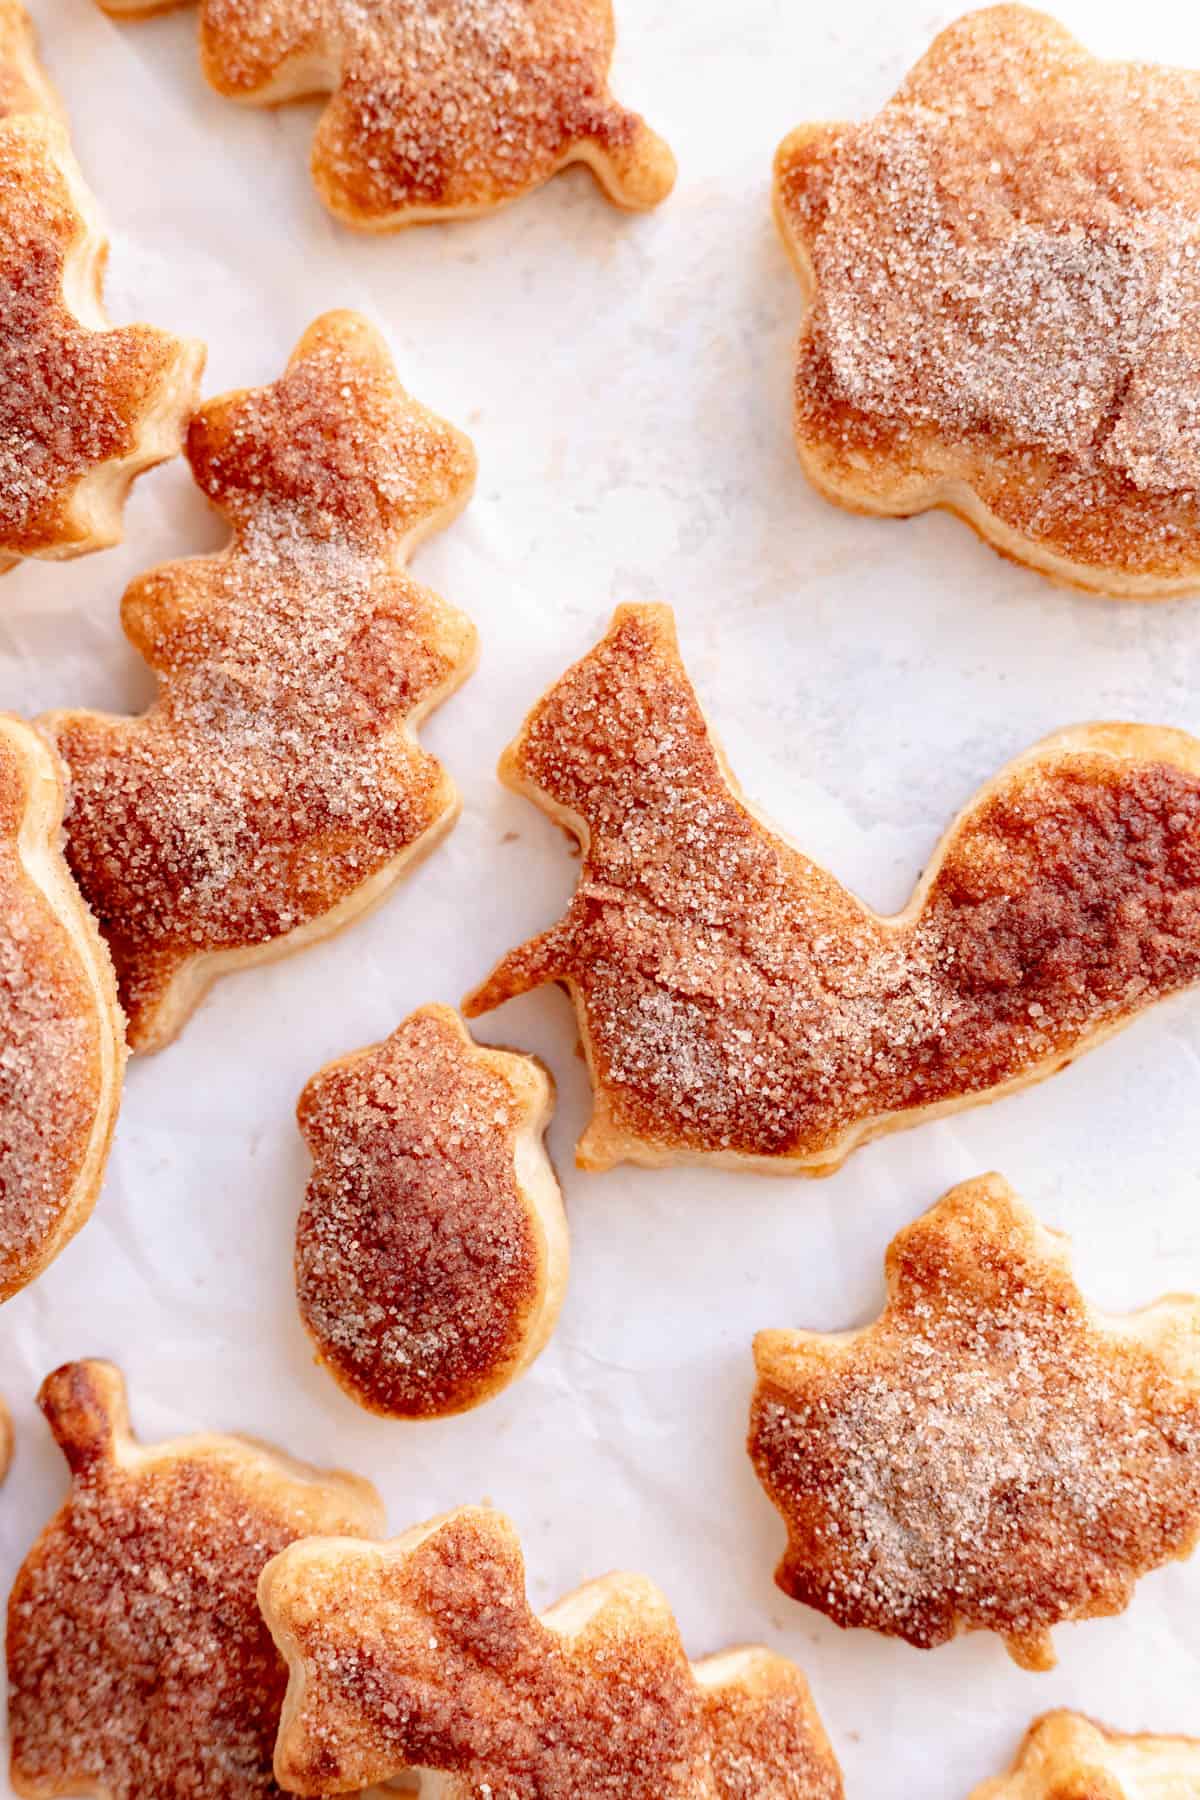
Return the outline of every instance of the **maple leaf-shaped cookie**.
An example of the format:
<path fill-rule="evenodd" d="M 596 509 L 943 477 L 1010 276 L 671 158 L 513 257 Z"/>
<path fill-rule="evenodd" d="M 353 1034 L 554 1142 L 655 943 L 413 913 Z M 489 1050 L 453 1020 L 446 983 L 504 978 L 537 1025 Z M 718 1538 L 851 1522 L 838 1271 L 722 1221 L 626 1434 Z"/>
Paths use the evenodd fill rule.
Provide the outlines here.
<path fill-rule="evenodd" d="M 759 1333 L 749 1447 L 759 1479 L 788 1526 L 788 1547 L 775 1577 L 782 1589 L 846 1626 L 868 1627 L 927 1649 L 971 1629 L 997 1632 L 1023 1667 L 1053 1667 L 1052 1625 L 1123 1611 L 1139 1577 L 1164 1562 L 1188 1556 L 1200 1538 L 1200 1299 L 1176 1295 L 1120 1320 L 1089 1308 L 1071 1276 L 1067 1240 L 1042 1228 L 1000 1177 L 993 1175 L 959 1185 L 893 1242 L 887 1257 L 888 1301 L 881 1318 L 865 1329 L 833 1336 L 781 1330 Z"/>
<path fill-rule="evenodd" d="M 415 742 L 414 727 L 471 672 L 476 642 L 470 622 L 404 572 L 408 550 L 459 512 L 473 487 L 474 457 L 468 440 L 404 394 L 380 337 L 357 315 L 333 312 L 310 326 L 277 383 L 210 401 L 192 420 L 186 448 L 196 481 L 231 524 L 233 538 L 224 552 L 154 568 L 129 587 L 121 611 L 126 634 L 159 675 L 158 697 L 146 715 L 130 719 L 71 711 L 46 721 L 72 774 L 67 855 L 113 952 L 133 1049 L 156 1049 L 174 1034 L 217 974 L 314 943 L 364 911 L 453 824 L 460 803 L 448 774 Z"/>
<path fill-rule="evenodd" d="M 644 1577 L 614 1574 L 578 1589 L 539 1620 L 527 1605 L 520 1545 L 509 1522 L 488 1509 L 463 1508 L 382 1545 L 310 1540 L 273 1559 L 260 1578 L 259 1601 L 292 1673 L 276 1748 L 276 1779 L 298 1793 L 341 1792 L 419 1769 L 441 1800 L 764 1800 L 841 1800 L 839 1769 L 798 1668 L 763 1649 L 744 1647 L 690 1666 L 665 1599 Z"/>
<path fill-rule="evenodd" d="M 784 140 L 775 163 L 777 218 L 812 302 L 800 341 L 795 390 L 796 438 L 804 469 L 824 495 L 856 510 L 901 516 L 941 506 L 958 513 L 1000 551 L 1063 581 L 1117 597 L 1152 598 L 1200 587 L 1200 172 L 1193 149 L 1200 130 L 1200 73 L 1097 61 L 1049 16 L 1005 4 L 971 13 L 943 33 L 880 114 L 863 125 L 805 125 Z"/>
<path fill-rule="evenodd" d="M 204 347 L 141 324 L 109 329 L 99 293 L 108 246 L 96 207 L 75 161 L 57 102 L 37 62 L 28 16 L 13 0 L 0 0 L 0 572 L 26 557 L 67 558 L 118 542 L 123 502 L 136 475 L 177 452 L 204 362 Z"/>
<path fill-rule="evenodd" d="M 98 1194 L 120 1098 L 124 1058 L 123 1024 L 109 955 L 69 873 L 62 852 L 63 771 L 52 751 L 29 725 L 0 714 L 0 1300 L 20 1290 L 52 1260 L 88 1218 Z"/>
<path fill-rule="evenodd" d="M 72 1470 L 71 1494 L 24 1560 L 9 1600 L 7 1646 L 13 1787 L 33 1800 L 85 1793 L 112 1800 L 279 1800 L 270 1759 L 287 1677 L 256 1604 L 256 1583 L 266 1560 L 296 1539 L 312 1532 L 369 1534 L 381 1528 L 382 1510 L 371 1484 L 343 1474 L 318 1472 L 244 1439 L 204 1435 L 143 1447 L 130 1436 L 122 1377 L 109 1363 L 68 1364 L 46 1379 L 38 1399 Z"/>
<path fill-rule="evenodd" d="M 258 0 L 201 0 L 201 58 L 205 76 L 218 93 L 260 105 L 330 93 L 311 153 L 314 182 L 325 205 L 350 225 L 379 232 L 451 217 L 483 214 L 530 191 L 572 162 L 588 164 L 611 200 L 626 208 L 652 208 L 670 192 L 676 175 L 673 154 L 640 117 L 619 106 L 607 87 L 615 37 L 611 0 L 387 0 L 366 7 L 353 0 L 288 0 L 268 8 Z M 99 0 L 115 16 L 143 16 L 162 10 L 162 0 Z"/>
<path fill-rule="evenodd" d="M 330 1063 L 306 1084 L 297 1114 L 315 1163 L 297 1228 L 296 1277 L 300 1313 L 322 1361 L 349 1395 L 371 1410 L 397 1417 L 439 1416 L 471 1409 L 499 1392 L 528 1367 L 549 1339 L 565 1292 L 569 1246 L 561 1195 L 541 1140 L 554 1101 L 550 1080 L 532 1057 L 476 1046 L 452 1008 L 427 1005 L 407 1019 L 385 1042 Z"/>
<path fill-rule="evenodd" d="M 1041 1717 L 1029 1730 L 1010 1773 L 979 1785 L 970 1800 L 1195 1800 L 1200 1794 L 1200 1740 L 1123 1734 L 1105 1728 L 1078 1714 L 1061 1710 Z"/>
<path fill-rule="evenodd" d="M 465 1004 L 472 1016 L 551 980 L 564 984 L 575 1003 L 595 1093 L 595 1113 L 578 1151 L 582 1167 L 605 1168 L 624 1159 L 655 1167 L 683 1157 L 780 1172 L 827 1174 L 868 1138 L 1017 1088 L 1055 1072 L 1156 1000 L 1200 978 L 1200 744 L 1181 733 L 1129 725 L 1087 725 L 1049 738 L 1001 771 L 953 822 L 903 913 L 881 919 L 769 827 L 738 792 L 684 672 L 667 608 L 621 607 L 606 638 L 537 703 L 500 765 L 503 780 L 535 801 L 582 843 L 581 879 L 564 920 L 509 955 Z"/>

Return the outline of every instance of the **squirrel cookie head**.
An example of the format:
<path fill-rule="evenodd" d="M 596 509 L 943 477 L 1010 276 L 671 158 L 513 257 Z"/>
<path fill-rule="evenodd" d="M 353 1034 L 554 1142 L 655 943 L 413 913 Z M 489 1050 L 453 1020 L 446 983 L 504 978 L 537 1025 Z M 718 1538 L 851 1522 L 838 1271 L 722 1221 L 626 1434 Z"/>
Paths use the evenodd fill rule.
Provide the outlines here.
<path fill-rule="evenodd" d="M 292 0 L 266 12 L 253 0 L 202 0 L 201 53 L 205 75 L 219 93 L 266 105 L 323 93 L 332 96 L 320 119 L 312 154 L 313 178 L 322 199 L 345 223 L 379 232 L 450 217 L 483 214 L 535 188 L 571 162 L 587 164 L 613 202 L 629 208 L 651 208 L 667 196 L 675 181 L 675 162 L 670 150 L 639 116 L 620 107 L 607 86 L 615 39 L 611 0 L 390 0 L 389 5 L 365 7 L 346 0 Z M 125 17 L 161 10 L 161 0 L 100 0 L 108 11 Z"/>
<path fill-rule="evenodd" d="M 891 101 L 866 123 L 802 126 L 779 147 L 775 171 L 776 215 L 811 302 L 800 340 L 795 385 L 795 438 L 806 473 L 826 496 L 855 510 L 905 516 L 937 506 L 958 512 L 1001 552 L 1065 582 L 1115 597 L 1149 599 L 1200 588 L 1200 431 L 1192 399 L 1200 376 L 1200 183 L 1193 147 L 1200 128 L 1200 73 L 1095 59 L 1050 17 L 1021 5 L 1001 5 L 970 13 L 940 35 Z"/>
<path fill-rule="evenodd" d="M 1114 1732 L 1078 1714 L 1060 1710 L 1043 1716 L 1032 1725 L 1008 1774 L 985 1782 L 974 1791 L 969 1800 L 1146 1800 L 1150 1795 L 1166 1800 L 1192 1800 L 1200 1791 L 1200 1739 Z"/>
<path fill-rule="evenodd" d="M 64 773 L 52 750 L 26 722 L 0 714 L 0 1299 L 7 1299 L 34 1278 L 65 1246 L 88 1218 L 98 1195 L 120 1099 L 125 1054 L 123 1024 L 109 955 L 61 855 Z"/>
<path fill-rule="evenodd" d="M 130 1434 L 123 1379 L 111 1364 L 91 1361 L 65 1365 L 46 1379 L 38 1399 L 72 1472 L 71 1494 L 26 1557 L 9 1600 L 7 1643 L 13 1787 L 31 1800 L 84 1792 L 113 1800 L 195 1800 L 280 1800 L 270 1758 L 287 1676 L 255 1603 L 257 1577 L 267 1559 L 307 1532 L 372 1533 L 383 1523 L 379 1501 L 370 1485 L 347 1475 L 320 1473 L 245 1440 L 207 1435 L 141 1447 Z"/>
<path fill-rule="evenodd" d="M 354 1790 L 414 1770 L 433 1773 L 444 1800 L 466 1800 L 489 1791 L 513 1800 L 744 1800 L 842 1800 L 840 1773 L 798 1669 L 764 1650 L 745 1649 L 690 1666 L 669 1609 L 658 1591 L 641 1577 L 614 1574 L 580 1589 L 538 1620 L 527 1605 L 521 1549 L 510 1523 L 487 1509 L 464 1508 L 381 1545 L 311 1540 L 272 1560 L 259 1582 L 260 1603 L 292 1672 L 275 1757 L 279 1784 L 303 1795 Z"/>
<path fill-rule="evenodd" d="M 451 1008 L 427 1005 L 408 1018 L 385 1042 L 328 1064 L 309 1081 L 299 1101 L 298 1119 L 313 1156 L 313 1170 L 297 1226 L 296 1279 L 301 1316 L 322 1362 L 350 1396 L 371 1410 L 393 1417 L 436 1417 L 466 1410 L 492 1398 L 528 1367 L 550 1338 L 565 1289 L 569 1252 L 560 1191 L 541 1141 L 554 1100 L 550 1080 L 533 1057 L 477 1046 Z"/>
<path fill-rule="evenodd" d="M 158 698 L 141 719 L 64 712 L 46 721 L 73 777 L 67 857 L 112 949 L 134 1049 L 157 1048 L 174 1034 L 216 975 L 315 942 L 366 910 L 453 824 L 460 803 L 450 776 L 416 743 L 415 725 L 468 676 L 477 654 L 474 629 L 461 614 L 407 576 L 402 561 L 416 542 L 449 521 L 470 497 L 475 462 L 469 441 L 403 392 L 379 335 L 357 315 L 334 312 L 308 329 L 278 382 L 209 402 L 194 418 L 187 447 L 197 480 L 233 528 L 225 551 L 153 569 L 129 587 L 122 606 L 126 633 L 160 675 Z"/>
<path fill-rule="evenodd" d="M 1200 978 L 1200 743 L 1180 732 L 1124 724 L 1082 726 L 1045 740 L 999 772 L 951 824 L 906 909 L 889 919 L 875 914 L 756 814 L 732 778 L 689 682 L 666 608 L 621 607 L 607 636 L 537 703 L 501 764 L 502 777 L 580 840 L 583 858 L 574 899 L 561 922 L 506 957 L 464 1004 L 470 1018 L 549 981 L 565 984 L 575 1004 L 595 1095 L 595 1114 L 577 1150 L 581 1166 L 604 1169 L 625 1159 L 653 1166 L 690 1158 L 778 1173 L 827 1174 L 870 1138 L 1044 1079 L 1157 1000 Z"/>
<path fill-rule="evenodd" d="M 759 1333 L 749 1448 L 759 1478 L 788 1526 L 788 1547 L 776 1576 L 781 1589 L 847 1626 L 868 1627 L 926 1649 L 971 1629 L 997 1632 L 1022 1667 L 1053 1667 L 1052 1626 L 1124 1610 L 1140 1577 L 1164 1562 L 1189 1555 L 1200 1538 L 1200 1299 L 1174 1295 L 1124 1319 L 1091 1310 L 1071 1277 L 1066 1240 L 1043 1229 L 999 1176 L 964 1182 L 894 1240 L 887 1257 L 888 1301 L 881 1318 L 864 1330 L 831 1336 L 780 1330 Z"/>

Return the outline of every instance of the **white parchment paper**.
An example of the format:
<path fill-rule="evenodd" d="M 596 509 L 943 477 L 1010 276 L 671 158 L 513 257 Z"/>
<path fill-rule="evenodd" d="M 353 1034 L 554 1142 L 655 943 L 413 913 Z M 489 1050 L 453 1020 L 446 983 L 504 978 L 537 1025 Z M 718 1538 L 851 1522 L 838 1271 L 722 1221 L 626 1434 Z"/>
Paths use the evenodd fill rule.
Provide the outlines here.
<path fill-rule="evenodd" d="M 170 1050 L 132 1066 L 105 1191 L 91 1223 L 47 1275 L 0 1312 L 0 1383 L 17 1420 L 17 1460 L 0 1498 L 2 1586 L 65 1489 L 65 1471 L 32 1402 L 42 1374 L 69 1356 L 108 1354 L 128 1372 L 136 1427 L 148 1438 L 205 1428 L 240 1429 L 376 1479 L 395 1529 L 484 1496 L 511 1511 L 523 1535 L 536 1604 L 616 1565 L 650 1573 L 670 1596 L 693 1654 L 762 1639 L 804 1665 L 855 1793 L 877 1800 L 958 1800 L 1003 1764 L 1035 1712 L 1072 1704 L 1123 1728 L 1200 1732 L 1200 1561 L 1150 1576 L 1123 1618 L 1059 1630 L 1059 1670 L 1030 1676 L 982 1635 L 930 1654 L 836 1628 L 777 1593 L 771 1575 L 784 1536 L 742 1450 L 758 1326 L 850 1327 L 877 1310 L 887 1240 L 957 1179 L 997 1166 L 1048 1222 L 1073 1232 L 1081 1278 L 1098 1303 L 1120 1309 L 1200 1282 L 1200 996 L 1171 1002 L 1046 1087 L 867 1148 L 832 1180 L 768 1182 L 719 1172 L 578 1174 L 570 1154 L 589 1102 L 568 1002 L 548 989 L 483 1022 L 480 1035 L 541 1053 L 560 1083 L 551 1143 L 567 1196 L 574 1250 L 571 1289 L 554 1342 L 527 1378 L 483 1411 L 442 1424 L 392 1424 L 360 1413 L 313 1364 L 293 1306 L 292 1230 L 308 1167 L 292 1116 L 300 1086 L 325 1059 L 384 1035 L 418 1003 L 459 1000 L 499 953 L 558 916 L 575 878 L 565 839 L 493 779 L 495 759 L 537 693 L 599 636 L 616 601 L 656 597 L 674 603 L 691 674 L 750 796 L 869 902 L 901 906 L 943 826 L 979 783 L 1045 731 L 1108 716 L 1200 729 L 1200 600 L 1142 609 L 1074 597 L 1000 561 L 949 517 L 875 523 L 832 510 L 805 486 L 789 438 L 790 350 L 801 302 L 768 210 L 770 160 L 779 137 L 800 120 L 859 116 L 879 106 L 954 8 L 918 0 L 624 0 L 616 89 L 675 145 L 682 175 L 674 197 L 645 219 L 618 214 L 580 170 L 493 219 L 379 239 L 354 237 L 321 211 L 306 174 L 313 106 L 266 114 L 220 101 L 201 82 L 190 13 L 118 27 L 83 0 L 34 0 L 49 66 L 70 108 L 77 152 L 112 227 L 109 311 L 203 336 L 210 345 L 206 392 L 273 378 L 306 322 L 331 305 L 363 308 L 386 332 L 407 386 L 473 435 L 481 458 L 478 494 L 462 519 L 416 557 L 417 574 L 473 615 L 483 638 L 480 670 L 425 731 L 465 791 L 464 818 L 450 839 L 376 914 L 320 949 L 221 984 Z M 0 584 L 0 706 L 30 712 L 65 703 L 136 708 L 150 684 L 118 628 L 123 584 L 151 562 L 215 546 L 222 533 L 176 462 L 138 484 L 122 548 L 66 566 L 29 565 Z M 1103 52 L 1200 64 L 1200 13 L 1173 0 L 1059 0 L 1060 15 Z"/>

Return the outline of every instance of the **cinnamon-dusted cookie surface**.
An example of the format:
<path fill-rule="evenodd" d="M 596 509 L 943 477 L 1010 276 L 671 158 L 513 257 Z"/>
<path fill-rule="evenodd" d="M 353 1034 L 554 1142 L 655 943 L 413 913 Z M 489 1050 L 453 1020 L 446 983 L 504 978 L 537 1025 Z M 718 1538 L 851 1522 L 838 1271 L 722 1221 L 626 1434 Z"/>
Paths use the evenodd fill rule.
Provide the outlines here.
<path fill-rule="evenodd" d="M 55 1257 L 89 1217 L 98 1195 L 120 1100 L 125 1052 L 123 1025 L 110 958 L 94 922 L 71 877 L 62 853 L 63 770 L 53 752 L 28 724 L 0 714 L 0 1301 L 24 1287 Z"/>
<path fill-rule="evenodd" d="M 29 17 L 15 0 L 0 0 L 0 573 L 25 557 L 66 558 L 105 547 L 120 540 L 123 502 L 136 475 L 177 452 L 203 367 L 204 347 L 141 324 L 110 329 L 100 301 L 107 242 L 96 206 L 73 156 L 59 104 L 38 62 Z"/>
<path fill-rule="evenodd" d="M 381 1529 L 383 1511 L 371 1485 L 348 1475 L 316 1471 L 244 1439 L 204 1435 L 143 1447 L 130 1436 L 122 1377 L 109 1363 L 68 1363 L 46 1379 L 38 1398 L 72 1471 L 71 1493 L 27 1556 L 9 1599 L 7 1645 L 13 1787 L 32 1800 L 88 1793 L 111 1800 L 280 1800 L 272 1773 L 272 1750 L 287 1674 L 256 1606 L 256 1581 L 267 1559 L 312 1531 L 368 1535 Z"/>
<path fill-rule="evenodd" d="M 453 1009 L 430 1005 L 411 1015 L 385 1042 L 330 1063 L 307 1083 L 297 1113 L 313 1157 L 313 1170 L 296 1230 L 296 1281 L 300 1312 L 322 1362 L 351 1397 L 370 1410 L 396 1417 L 432 1417 L 468 1410 L 498 1393 L 528 1367 L 549 1339 L 565 1292 L 569 1247 L 561 1194 L 541 1140 L 553 1105 L 553 1084 L 533 1057 L 476 1046 Z"/>
<path fill-rule="evenodd" d="M 266 104 L 329 93 L 311 154 L 314 182 L 326 205 L 351 226 L 378 231 L 487 212 L 530 191 L 572 162 L 588 164 L 611 200 L 626 208 L 649 208 L 664 199 L 675 182 L 675 162 L 668 147 L 639 116 L 620 107 L 608 88 L 615 32 L 611 0 L 387 0 L 366 7 L 353 0 L 290 0 L 269 7 L 260 0 L 202 0 L 200 35 L 203 71 L 215 90 L 237 100 Z M 143 15 L 162 10 L 162 0 L 100 0 L 112 15 Z"/>
<path fill-rule="evenodd" d="M 927 1649 L 971 1629 L 997 1632 L 1021 1666 L 1043 1670 L 1054 1665 L 1051 1626 L 1123 1611 L 1139 1578 L 1164 1562 L 1189 1555 L 1200 1538 L 1200 1299 L 1173 1295 L 1122 1319 L 1090 1309 L 1071 1276 L 1067 1240 L 1042 1228 L 998 1175 L 962 1183 L 895 1239 L 887 1254 L 888 1302 L 879 1320 L 861 1330 L 833 1336 L 780 1329 L 758 1333 L 749 1450 L 760 1480 L 788 1527 L 788 1547 L 775 1576 L 782 1590 L 848 1627 L 867 1627 Z"/>
<path fill-rule="evenodd" d="M 537 703 L 501 763 L 502 778 L 553 816 L 583 847 L 579 886 L 562 922 L 505 958 L 464 1007 L 470 1017 L 551 980 L 564 984 L 574 1000 L 595 1093 L 595 1114 L 578 1148 L 581 1166 L 602 1169 L 625 1159 L 655 1167 L 684 1157 L 784 1173 L 827 1174 L 870 1137 L 1013 1090 L 1055 1072 L 1153 1002 L 1200 978 L 1200 743 L 1179 732 L 1125 724 L 1082 726 L 1047 739 L 1002 770 L 952 823 L 904 912 L 882 919 L 770 828 L 738 791 L 688 682 L 667 608 L 621 607 L 606 638 Z"/>
<path fill-rule="evenodd" d="M 471 492 L 475 460 L 469 441 L 403 392 L 379 334 L 356 314 L 332 312 L 309 327 L 278 382 L 211 401 L 196 414 L 186 449 L 197 482 L 232 527 L 224 552 L 156 567 L 130 585 L 121 607 L 125 632 L 158 675 L 158 698 L 139 719 L 70 711 L 46 721 L 72 774 L 67 856 L 112 948 L 133 1049 L 157 1049 L 177 1031 L 216 975 L 314 943 L 361 914 L 453 825 L 460 802 L 450 776 L 416 743 L 415 726 L 472 670 L 475 632 L 465 617 L 411 579 L 402 565 L 413 546 L 456 516 Z"/>
<path fill-rule="evenodd" d="M 1190 1738 L 1116 1733 L 1078 1714 L 1062 1711 L 1045 1715 L 1030 1728 L 1009 1774 L 985 1782 L 974 1791 L 970 1800 L 1195 1800 L 1200 1793 L 1200 1741 Z"/>
<path fill-rule="evenodd" d="M 520 1546 L 510 1523 L 487 1509 L 463 1508 L 380 1546 L 310 1539 L 271 1561 L 259 1582 L 261 1606 L 291 1670 L 275 1761 L 278 1782 L 298 1793 L 343 1792 L 420 1769 L 420 1792 L 450 1800 L 712 1800 L 842 1800 L 841 1776 L 803 1678 L 796 1666 L 762 1648 L 742 1648 L 690 1665 L 665 1598 L 639 1575 L 611 1575 L 576 1590 L 539 1619 L 528 1608 Z"/>
<path fill-rule="evenodd" d="M 795 390 L 796 440 L 805 471 L 824 495 L 855 510 L 903 516 L 940 506 L 958 513 L 1001 552 L 1063 581 L 1112 596 L 1147 599 L 1200 588 L 1200 171 L 1193 149 L 1200 128 L 1200 72 L 1096 60 L 1050 17 L 1022 6 L 1002 5 L 968 14 L 939 37 L 890 102 L 866 124 L 804 125 L 783 141 L 775 166 L 775 212 L 811 303 L 799 345 Z"/>

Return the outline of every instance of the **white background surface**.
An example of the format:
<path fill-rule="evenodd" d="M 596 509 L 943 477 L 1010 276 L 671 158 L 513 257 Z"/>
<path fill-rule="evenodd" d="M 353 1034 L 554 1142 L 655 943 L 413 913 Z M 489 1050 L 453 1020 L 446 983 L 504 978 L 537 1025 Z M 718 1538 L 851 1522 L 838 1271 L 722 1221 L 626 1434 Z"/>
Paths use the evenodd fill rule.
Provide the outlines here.
<path fill-rule="evenodd" d="M 874 111 L 954 9 L 911 0 L 625 0 L 615 85 L 675 146 L 680 186 L 657 215 L 622 216 L 578 170 L 496 218 L 375 239 L 354 237 L 321 211 L 306 174 L 314 107 L 242 111 L 202 85 L 190 13 L 119 28 L 82 0 L 35 0 L 46 61 L 72 112 L 75 148 L 114 232 L 108 299 L 114 321 L 140 317 L 209 341 L 206 393 L 274 378 L 305 323 L 331 305 L 363 308 L 389 336 L 402 381 L 475 438 L 482 471 L 474 503 L 413 565 L 480 625 L 481 668 L 424 732 L 464 789 L 464 817 L 452 837 L 373 917 L 318 950 L 221 984 L 173 1048 L 131 1068 L 106 1188 L 93 1220 L 48 1274 L 0 1313 L 0 1382 L 17 1419 L 17 1460 L 0 1500 L 0 1577 L 4 1584 L 65 1488 L 65 1471 L 31 1402 L 43 1373 L 68 1356 L 108 1354 L 128 1371 L 136 1427 L 148 1438 L 209 1427 L 244 1430 L 376 1479 L 396 1530 L 458 1503 L 490 1497 L 518 1521 L 537 1605 L 615 1565 L 650 1573 L 672 1599 L 693 1655 L 760 1638 L 804 1665 L 845 1768 L 848 1793 L 878 1800 L 958 1800 L 1007 1761 L 1028 1719 L 1052 1705 L 1077 1705 L 1119 1727 L 1200 1732 L 1200 1561 L 1153 1574 L 1123 1618 L 1060 1629 L 1057 1673 L 1022 1674 L 982 1635 L 929 1654 L 833 1626 L 778 1594 L 771 1577 L 784 1534 L 742 1451 L 758 1326 L 852 1326 L 877 1310 L 887 1240 L 957 1179 L 998 1166 L 1047 1222 L 1073 1232 L 1083 1283 L 1101 1305 L 1130 1308 L 1167 1289 L 1200 1289 L 1200 996 L 1169 1003 L 1046 1087 L 861 1150 L 833 1180 L 771 1182 L 719 1172 L 578 1174 L 570 1153 L 589 1101 L 568 1001 L 547 989 L 482 1022 L 481 1036 L 540 1052 L 560 1083 L 551 1143 L 570 1208 L 574 1276 L 556 1338 L 532 1373 L 482 1412 L 429 1426 L 368 1418 L 314 1366 L 293 1306 L 291 1236 L 308 1166 L 291 1114 L 302 1083 L 327 1058 L 384 1035 L 418 1003 L 458 1000 L 505 948 L 557 918 L 574 881 L 566 840 L 492 778 L 496 756 L 537 694 L 599 636 L 616 601 L 657 597 L 675 604 L 689 668 L 750 796 L 873 905 L 899 908 L 948 818 L 1001 763 L 1047 731 L 1081 719 L 1123 717 L 1200 729 L 1200 600 L 1146 608 L 1074 597 L 998 560 L 950 517 L 876 523 L 833 511 L 805 487 L 789 439 L 790 350 L 801 298 L 769 217 L 773 146 L 798 121 Z M 149 683 L 117 625 L 123 584 L 148 563 L 217 545 L 221 531 L 175 462 L 135 489 L 123 548 L 67 566 L 31 565 L 5 578 L 0 596 L 0 706 L 29 712 L 64 703 L 136 708 Z M 1060 15 L 1101 51 L 1200 64 L 1200 14 L 1174 0 L 1061 0 Z"/>

